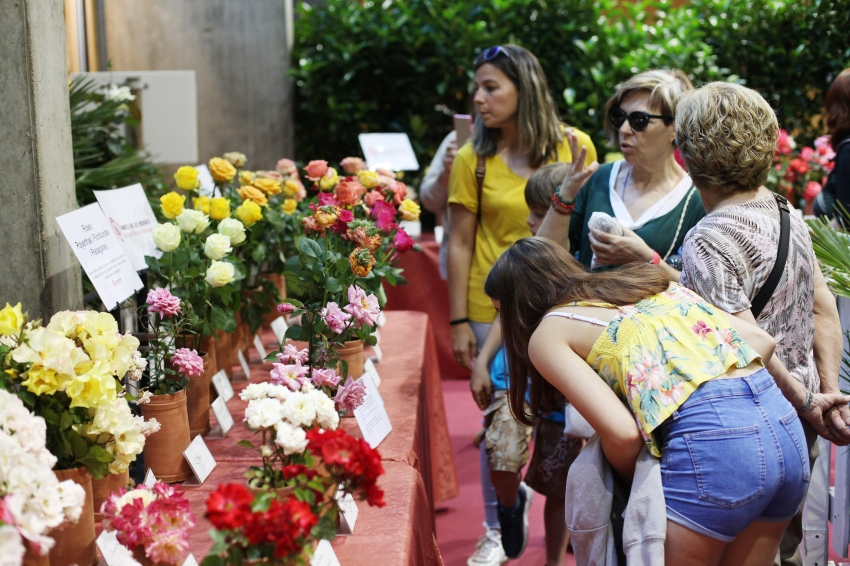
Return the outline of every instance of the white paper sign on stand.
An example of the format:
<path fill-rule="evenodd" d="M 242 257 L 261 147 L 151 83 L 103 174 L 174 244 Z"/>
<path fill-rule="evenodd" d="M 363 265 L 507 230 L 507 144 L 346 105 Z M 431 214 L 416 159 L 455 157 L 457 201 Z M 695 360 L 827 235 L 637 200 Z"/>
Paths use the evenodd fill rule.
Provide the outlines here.
<path fill-rule="evenodd" d="M 396 171 L 419 171 L 419 165 L 407 134 L 401 133 L 371 133 L 369 134 L 359 134 L 358 139 L 370 169 L 385 168 Z"/>
<path fill-rule="evenodd" d="M 149 487 L 153 487 L 157 482 L 157 480 L 151 468 L 148 468 L 144 480 L 143 484 Z"/>
<path fill-rule="evenodd" d="M 113 231 L 99 204 L 95 203 L 56 218 L 57 222 L 79 261 L 95 288 L 106 309 L 111 311 L 118 304 L 134 294 L 136 290 L 141 289 L 143 285 L 131 262 Z"/>
<path fill-rule="evenodd" d="M 243 381 L 250 379 L 250 369 L 247 361 L 241 349 L 237 351 L 237 357 L 244 374 L 244 378 Z"/>
<path fill-rule="evenodd" d="M 225 403 L 229 402 L 233 397 L 234 393 L 231 382 L 229 380 L 224 370 L 219 370 L 212 378 L 212 382 L 217 392 L 219 397 L 223 399 Z"/>
<path fill-rule="evenodd" d="M 232 416 L 225 402 L 223 397 L 219 397 L 210 405 L 217 422 L 216 426 L 205 436 L 209 439 L 220 439 L 224 438 L 232 427 L 234 423 Z"/>
<path fill-rule="evenodd" d="M 206 164 L 201 164 L 194 167 L 198 172 L 198 180 L 200 184 L 199 191 L 199 196 L 220 197 L 221 195 L 219 190 L 215 186 L 214 180 Z"/>
<path fill-rule="evenodd" d="M 136 271 L 147 269 L 145 256 L 161 257 L 162 253 L 156 246 L 153 240 L 153 232 L 158 223 L 141 184 L 136 184 L 128 187 L 111 190 L 93 192 L 103 212 Z"/>
<path fill-rule="evenodd" d="M 367 359 L 364 365 L 365 374 L 368 374 L 371 378 L 376 387 L 376 389 L 380 387 L 381 383 L 381 379 L 372 359 Z"/>
<path fill-rule="evenodd" d="M 340 566 L 340 563 L 334 552 L 333 548 L 328 540 L 322 539 L 318 544 L 316 549 L 310 561 L 310 566 Z"/>
<path fill-rule="evenodd" d="M 192 441 L 183 454 L 190 466 L 195 476 L 184 482 L 183 486 L 201 486 L 216 466 L 216 462 L 203 439 L 199 434 Z"/>
<path fill-rule="evenodd" d="M 96 544 L 102 555 L 107 566 L 140 566 L 138 562 L 134 559 L 131 551 L 120 543 L 117 539 L 115 531 L 109 531 L 103 530 L 96 540 Z"/>
<path fill-rule="evenodd" d="M 253 344 L 257 350 L 259 354 L 261 360 L 264 360 L 267 354 L 263 343 L 259 334 L 255 334 Z"/>
<path fill-rule="evenodd" d="M 386 315 L 382 312 L 381 312 L 378 317 L 376 322 L 378 327 L 382 327 L 386 324 L 387 320 Z"/>
<path fill-rule="evenodd" d="M 382 356 L 382 351 L 380 346 L 381 345 L 377 344 L 372 347 L 373 349 L 373 354 L 369 358 L 373 363 L 378 364 L 381 362 Z"/>
<path fill-rule="evenodd" d="M 184 562 L 182 566 L 198 566 L 198 563 L 195 558 L 193 554 L 190 553 L 189 555 Z"/>
<path fill-rule="evenodd" d="M 286 320 L 283 316 L 281 316 L 271 322 L 271 328 L 274 333 L 277 340 L 279 344 L 283 344 L 285 338 L 285 334 L 288 328 L 288 324 Z"/>
<path fill-rule="evenodd" d="M 377 448 L 383 440 L 392 430 L 392 426 L 380 396 L 370 376 L 367 374 L 359 379 L 366 382 L 366 396 L 363 404 L 353 412 L 365 440 L 372 448 Z"/>
<path fill-rule="evenodd" d="M 349 492 L 343 495 L 341 491 L 337 491 L 336 498 L 340 511 L 340 524 L 336 534 L 341 535 L 349 535 L 353 534 L 356 521 L 359 514 L 359 510 L 353 497 Z"/>

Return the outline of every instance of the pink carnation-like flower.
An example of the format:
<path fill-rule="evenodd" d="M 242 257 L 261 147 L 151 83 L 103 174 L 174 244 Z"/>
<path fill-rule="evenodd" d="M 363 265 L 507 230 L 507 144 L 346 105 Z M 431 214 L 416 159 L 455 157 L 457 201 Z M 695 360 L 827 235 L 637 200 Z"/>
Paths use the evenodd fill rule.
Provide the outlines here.
<path fill-rule="evenodd" d="M 296 360 L 300 361 L 302 364 L 307 363 L 309 355 L 309 350 L 306 348 L 299 351 L 293 344 L 287 344 L 284 348 L 283 352 L 276 354 L 280 363 L 289 363 Z"/>
<path fill-rule="evenodd" d="M 180 299 L 171 294 L 169 290 L 165 288 L 157 288 L 150 291 L 147 297 L 146 301 L 148 305 L 148 311 L 158 314 L 164 318 L 169 318 L 181 313 Z"/>
<path fill-rule="evenodd" d="M 374 294 L 367 295 L 363 289 L 355 285 L 351 285 L 348 289 L 348 295 L 349 303 L 343 309 L 355 318 L 358 328 L 365 326 L 372 326 L 376 323 L 381 311 L 377 299 Z"/>
<path fill-rule="evenodd" d="M 339 388 L 334 399 L 338 410 L 345 411 L 353 411 L 365 402 L 366 392 L 366 386 L 364 380 L 354 380 L 350 375 L 344 385 Z"/>
<path fill-rule="evenodd" d="M 342 334 L 348 326 L 351 319 L 351 315 L 343 311 L 336 302 L 329 302 L 326 307 L 322 309 L 321 314 L 328 326 L 337 334 Z"/>
<path fill-rule="evenodd" d="M 326 386 L 333 387 L 337 387 L 342 378 L 331 368 L 327 368 L 325 369 L 313 369 L 311 380 L 316 387 Z"/>
<path fill-rule="evenodd" d="M 308 367 L 301 366 L 301 360 L 295 360 L 294 364 L 275 363 L 270 373 L 271 383 L 275 385 L 282 385 L 287 387 L 293 391 L 299 391 L 305 383 L 309 381 L 307 377 Z"/>
<path fill-rule="evenodd" d="M 282 314 L 292 313 L 295 309 L 294 305 L 287 303 L 282 303 L 277 306 L 277 308 L 278 312 Z"/>
<path fill-rule="evenodd" d="M 204 371 L 204 364 L 203 360 L 194 349 L 182 348 L 178 348 L 171 357 L 171 363 L 178 372 L 184 374 L 187 378 L 200 377 Z"/>

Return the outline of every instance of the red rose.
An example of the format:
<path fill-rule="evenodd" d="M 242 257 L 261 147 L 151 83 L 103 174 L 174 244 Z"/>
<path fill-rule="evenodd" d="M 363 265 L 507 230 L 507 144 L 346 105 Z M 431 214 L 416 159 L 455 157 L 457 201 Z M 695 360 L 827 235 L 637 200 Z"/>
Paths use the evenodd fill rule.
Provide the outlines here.
<path fill-rule="evenodd" d="M 414 240 L 401 228 L 399 228 L 394 238 L 393 243 L 395 249 L 400 253 L 404 253 L 412 249 L 415 244 Z"/>
<path fill-rule="evenodd" d="M 796 158 L 791 160 L 789 167 L 799 174 L 804 174 L 808 172 L 809 168 L 808 163 L 804 160 L 800 158 Z"/>
<path fill-rule="evenodd" d="M 821 184 L 814 181 L 809 181 L 806 185 L 803 196 L 806 202 L 809 202 L 817 196 L 821 192 L 822 188 Z"/>
<path fill-rule="evenodd" d="M 328 165 L 327 161 L 321 160 L 314 160 L 309 162 L 305 168 L 308 177 L 314 180 L 319 179 L 327 173 L 328 169 Z"/>
<path fill-rule="evenodd" d="M 250 506 L 254 498 L 246 487 L 238 484 L 223 484 L 211 493 L 206 503 L 207 507 L 206 516 L 217 529 L 224 530 L 232 530 L 240 527 L 251 513 Z"/>

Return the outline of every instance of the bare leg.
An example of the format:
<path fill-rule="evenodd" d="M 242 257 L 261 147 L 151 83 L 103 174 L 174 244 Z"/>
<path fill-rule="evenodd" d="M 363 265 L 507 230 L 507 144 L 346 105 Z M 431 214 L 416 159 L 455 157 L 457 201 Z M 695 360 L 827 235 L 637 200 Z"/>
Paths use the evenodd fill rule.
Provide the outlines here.
<path fill-rule="evenodd" d="M 517 500 L 519 487 L 521 482 L 521 474 L 517 472 L 490 470 L 490 477 L 497 494 L 499 501 L 504 508 L 511 508 L 515 505 Z"/>
<path fill-rule="evenodd" d="M 665 564 L 680 566 L 717 566 L 726 547 L 726 543 L 696 532 L 683 526 L 668 520 L 667 525 L 667 536 L 665 546 Z M 771 560 L 775 554 L 775 550 L 770 556 Z"/>
<path fill-rule="evenodd" d="M 732 542 L 728 544 L 722 556 L 721 566 L 772 566 L 782 537 L 787 527 L 790 522 L 770 522 L 756 521 L 751 524 Z"/>
<path fill-rule="evenodd" d="M 566 527 L 564 510 L 566 501 L 562 498 L 546 497 L 544 509 L 544 518 L 546 553 L 547 559 L 546 566 L 562 566 L 569 541 L 569 534 Z"/>

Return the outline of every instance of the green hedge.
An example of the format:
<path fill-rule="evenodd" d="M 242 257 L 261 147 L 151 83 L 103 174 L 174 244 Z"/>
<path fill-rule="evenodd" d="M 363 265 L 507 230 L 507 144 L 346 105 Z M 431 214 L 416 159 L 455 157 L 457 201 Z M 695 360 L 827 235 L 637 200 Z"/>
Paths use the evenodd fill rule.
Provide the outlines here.
<path fill-rule="evenodd" d="M 513 41 L 536 53 L 546 72 L 563 120 L 589 133 L 600 150 L 604 148 L 601 109 L 617 84 L 635 73 L 653 67 L 677 67 L 688 73 L 697 84 L 713 80 L 739 80 L 759 90 L 774 103 L 784 127 L 803 130 L 797 137 L 804 142 L 822 132 L 809 122 L 822 108 L 824 90 L 838 71 L 850 64 L 850 46 L 845 35 L 850 26 L 850 3 L 846 0 L 801 1 L 759 0 L 695 0 L 689 5 L 675 9 L 667 1 L 621 2 L 614 0 L 385 0 L 326 0 L 318 6 L 301 5 L 297 21 L 292 75 L 296 85 L 296 157 L 300 160 L 319 158 L 337 161 L 348 155 L 360 155 L 357 133 L 396 131 L 408 133 L 423 169 L 452 124 L 450 114 L 467 111 L 473 58 L 484 47 Z"/>

